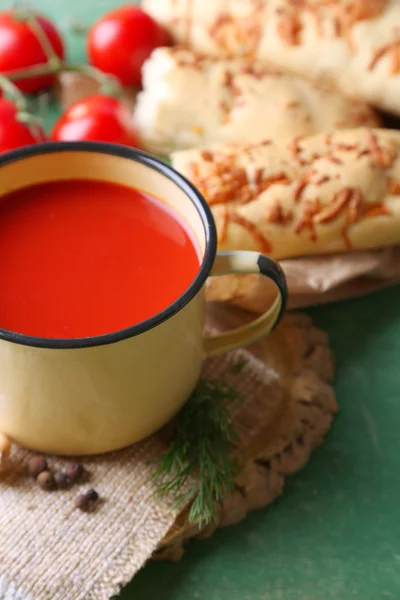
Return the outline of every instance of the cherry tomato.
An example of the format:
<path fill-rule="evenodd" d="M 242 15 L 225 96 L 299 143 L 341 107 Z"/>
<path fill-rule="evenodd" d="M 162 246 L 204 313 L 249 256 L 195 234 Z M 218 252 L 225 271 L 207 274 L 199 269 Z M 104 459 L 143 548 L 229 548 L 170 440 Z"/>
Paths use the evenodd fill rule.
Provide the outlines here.
<path fill-rule="evenodd" d="M 132 121 L 132 115 L 127 106 L 115 98 L 101 94 L 95 94 L 79 100 L 68 108 L 55 124 L 51 136 L 52 140 L 67 141 L 79 140 L 102 141 L 138 147 L 138 139 Z"/>
<path fill-rule="evenodd" d="M 6 75 L 10 72 L 38 65 L 46 64 L 48 60 L 45 50 L 40 42 L 29 21 L 19 16 L 17 11 L 7 10 L 0 13 L 0 72 Z M 52 22 L 40 15 L 35 15 L 37 22 L 53 48 L 56 54 L 60 59 L 64 59 L 64 47 L 62 38 Z M 21 91 L 28 93 L 34 93 L 51 87 L 55 77 L 46 75 L 47 76 L 33 77 L 15 82 Z"/>
<path fill-rule="evenodd" d="M 36 143 L 45 141 L 45 135 L 43 129 L 37 125 L 29 125 L 18 120 L 18 116 L 16 107 L 13 102 L 5 98 L 0 98 L 0 153 L 23 146 L 31 145 Z"/>
<path fill-rule="evenodd" d="M 137 6 L 131 6 L 127 5 L 112 11 L 100 18 L 89 31 L 87 41 L 87 50 L 90 62 L 99 69 L 118 78 L 124 86 L 138 86 L 141 82 L 141 71 L 142 65 L 156 47 L 169 45 L 170 41 L 168 34 L 156 21 Z"/>

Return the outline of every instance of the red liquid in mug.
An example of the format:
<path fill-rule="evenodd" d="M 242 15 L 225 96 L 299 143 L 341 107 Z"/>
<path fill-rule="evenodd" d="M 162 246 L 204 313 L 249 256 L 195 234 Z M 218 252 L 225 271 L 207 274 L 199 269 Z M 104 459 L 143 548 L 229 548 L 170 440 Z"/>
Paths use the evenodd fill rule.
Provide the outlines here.
<path fill-rule="evenodd" d="M 50 338 L 69 338 L 93 336 L 121 330 L 154 316 L 174 302 L 191 284 L 199 270 L 200 262 L 198 245 L 178 215 L 161 202 L 140 192 L 127 187 L 101 181 L 73 180 L 72 181 L 43 183 L 7 194 L 0 199 L 0 279 L 2 283 L 0 297 L 0 327 L 27 335 Z"/>

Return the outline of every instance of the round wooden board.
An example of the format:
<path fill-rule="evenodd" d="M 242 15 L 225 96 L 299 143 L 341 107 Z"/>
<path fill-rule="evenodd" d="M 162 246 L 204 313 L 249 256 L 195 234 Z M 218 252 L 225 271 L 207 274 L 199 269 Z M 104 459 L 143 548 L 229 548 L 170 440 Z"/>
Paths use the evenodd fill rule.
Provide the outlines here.
<path fill-rule="evenodd" d="M 339 410 L 331 384 L 333 379 L 333 361 L 327 334 L 313 326 L 311 318 L 304 314 L 287 314 L 280 325 L 269 337 L 251 347 L 252 353 L 277 372 L 282 390 L 279 409 L 271 424 L 260 432 L 242 452 L 240 459 L 242 469 L 235 482 L 235 490 L 218 505 L 218 521 L 201 529 L 196 525 L 189 525 L 187 521 L 188 509 L 181 514 L 154 554 L 153 559 L 178 561 L 183 554 L 185 542 L 191 538 L 204 538 L 210 536 L 216 528 L 232 525 L 244 519 L 249 511 L 265 507 L 282 493 L 285 477 L 299 470 L 306 464 L 313 449 L 319 445 L 330 428 L 333 416 Z M 211 326 L 217 325 L 221 329 L 230 328 L 252 317 L 236 309 L 217 306 L 210 308 L 208 321 Z"/>

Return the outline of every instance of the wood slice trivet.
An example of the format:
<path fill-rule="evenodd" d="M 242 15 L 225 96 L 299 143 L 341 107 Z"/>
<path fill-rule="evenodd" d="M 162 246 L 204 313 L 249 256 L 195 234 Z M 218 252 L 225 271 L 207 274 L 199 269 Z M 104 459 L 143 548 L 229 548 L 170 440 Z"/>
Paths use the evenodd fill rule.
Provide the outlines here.
<path fill-rule="evenodd" d="M 208 538 L 217 528 L 232 525 L 244 519 L 248 512 L 265 507 L 282 494 L 285 477 L 299 470 L 306 464 L 313 449 L 319 445 L 330 428 L 333 416 L 339 409 L 331 385 L 333 378 L 333 362 L 327 334 L 313 326 L 311 318 L 301 313 L 287 315 L 277 329 L 269 337 L 253 346 L 251 350 L 253 354 L 278 372 L 282 390 L 272 426 L 270 421 L 267 428 L 262 427 L 263 419 L 260 413 L 261 427 L 248 446 L 242 449 L 238 460 L 242 470 L 236 480 L 234 492 L 224 499 L 218 507 L 218 521 L 202 529 L 187 523 L 188 509 L 182 513 L 161 543 L 153 559 L 178 561 L 184 553 L 184 545 L 189 538 Z M 247 317 L 244 313 L 235 309 L 220 308 L 216 306 L 212 310 L 209 320 L 210 324 L 218 323 L 218 327 L 230 328 L 240 323 Z"/>

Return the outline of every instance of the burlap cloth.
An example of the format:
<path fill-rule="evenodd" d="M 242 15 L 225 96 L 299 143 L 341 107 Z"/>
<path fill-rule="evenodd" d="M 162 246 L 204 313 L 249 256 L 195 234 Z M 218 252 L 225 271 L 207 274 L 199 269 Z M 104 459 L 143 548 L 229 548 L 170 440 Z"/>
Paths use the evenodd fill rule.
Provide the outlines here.
<path fill-rule="evenodd" d="M 254 348 L 254 353 L 239 351 L 205 362 L 204 377 L 224 377 L 237 387 L 245 401 L 235 407 L 232 417 L 238 436 L 236 451 L 241 468 L 234 492 L 219 505 L 219 522 L 202 532 L 186 523 L 185 513 L 174 509 L 170 499 L 153 496 L 154 486 L 148 480 L 155 466 L 148 463 L 164 449 L 163 435 L 159 434 L 131 448 L 105 456 L 83 459 L 92 479 L 81 488 L 95 487 L 102 499 L 94 513 L 83 513 L 74 508 L 74 499 L 80 491 L 79 486 L 69 490 L 49 493 L 41 490 L 15 468 L 30 455 L 25 449 L 13 448 L 9 468 L 0 477 L 0 598 L 4 600 L 106 600 L 118 592 L 155 552 L 157 557 L 179 558 L 183 543 L 189 536 L 210 534 L 216 525 L 227 525 L 243 518 L 248 510 L 264 506 L 282 492 L 284 475 L 300 468 L 307 460 L 312 448 L 322 441 L 337 407 L 332 388 L 327 383 L 332 377 L 332 364 L 325 334 L 313 328 L 308 318 L 301 316 L 288 316 L 267 342 Z M 227 374 L 238 361 L 246 363 L 241 372 Z M 56 468 L 62 466 L 63 460 L 50 459 L 50 464 Z M 268 361 L 269 367 L 254 354 Z"/>

